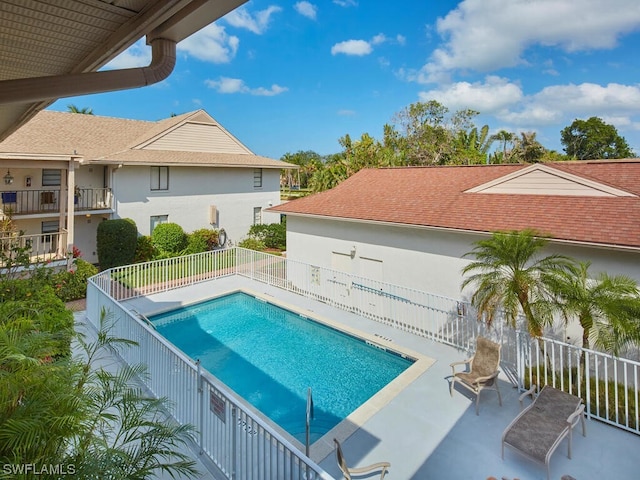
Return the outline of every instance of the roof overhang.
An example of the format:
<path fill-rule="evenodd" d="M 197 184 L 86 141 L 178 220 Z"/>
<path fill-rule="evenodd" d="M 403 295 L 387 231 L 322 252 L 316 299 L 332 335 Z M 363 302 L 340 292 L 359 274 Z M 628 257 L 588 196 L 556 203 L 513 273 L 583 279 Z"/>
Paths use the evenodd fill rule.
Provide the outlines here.
<path fill-rule="evenodd" d="M 79 166 L 82 162 L 83 157 L 79 155 L 47 154 L 4 153 L 0 153 L 0 160 L 2 163 L 2 168 L 23 168 L 27 167 L 34 168 L 68 168 L 69 164 L 73 162 L 75 166 Z"/>
<path fill-rule="evenodd" d="M 455 233 L 469 235 L 478 235 L 490 237 L 494 232 L 477 230 L 461 229 L 446 227 L 412 224 L 380 221 L 376 220 L 360 219 L 341 217 L 299 213 L 280 210 L 281 205 L 274 207 L 265 209 L 266 212 L 270 212 L 288 216 L 327 220 L 353 223 L 357 223 L 383 226 L 399 228 L 405 228 Z M 583 241 L 558 239 L 553 237 L 544 237 L 551 243 L 566 245 L 578 246 L 625 252 L 640 253 L 640 247 L 624 245 L 609 244 Z"/>
<path fill-rule="evenodd" d="M 6 80 L 11 89 L 20 90 L 20 84 L 24 79 L 24 89 L 42 88 L 33 79 L 45 77 L 61 78 L 60 83 L 64 83 L 64 76 L 83 74 L 95 72 L 145 35 L 149 44 L 158 39 L 174 44 L 182 40 L 246 2 L 246 0 L 97 0 L 90 2 L 63 0 L 53 3 L 30 0 L 21 0 L 14 3 L 0 2 L 0 11 L 0 93 Z M 110 80 L 91 80 L 97 84 L 95 90 L 75 92 L 71 89 L 60 95 L 60 91 L 52 91 L 51 96 L 34 100 L 27 95 L 25 101 L 15 102 L 9 98 L 0 105 L 0 142 L 45 107 L 62 97 L 107 91 Z"/>

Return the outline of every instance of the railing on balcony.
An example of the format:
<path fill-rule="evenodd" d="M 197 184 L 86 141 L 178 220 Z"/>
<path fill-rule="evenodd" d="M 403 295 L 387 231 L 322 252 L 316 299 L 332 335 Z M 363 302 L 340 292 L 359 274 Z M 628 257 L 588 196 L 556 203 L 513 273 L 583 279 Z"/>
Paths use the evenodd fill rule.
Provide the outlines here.
<path fill-rule="evenodd" d="M 65 230 L 59 232 L 42 234 L 22 235 L 11 233 L 6 233 L 0 234 L 0 267 L 6 267 L 8 263 L 14 266 L 18 263 L 23 263 L 24 257 L 28 257 L 30 263 L 50 262 L 56 260 L 66 259 L 67 231 Z"/>
<path fill-rule="evenodd" d="M 3 191 L 0 196 L 2 208 L 2 212 L 6 214 L 18 215 L 44 213 L 55 213 L 60 211 L 60 202 L 66 202 L 66 190 L 53 189 L 39 190 L 28 189 L 30 190 Z M 75 190 L 74 201 L 76 211 L 81 211 L 107 209 L 111 208 L 112 196 L 110 188 L 80 188 Z"/>

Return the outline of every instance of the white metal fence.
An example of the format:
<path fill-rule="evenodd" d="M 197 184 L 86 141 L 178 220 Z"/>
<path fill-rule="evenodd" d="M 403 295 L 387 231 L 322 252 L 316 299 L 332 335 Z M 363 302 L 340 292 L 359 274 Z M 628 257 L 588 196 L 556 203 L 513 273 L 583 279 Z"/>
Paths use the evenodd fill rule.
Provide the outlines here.
<path fill-rule="evenodd" d="M 120 305 L 101 285 L 113 286 L 113 282 L 103 282 L 110 272 L 103 272 L 89 282 L 87 293 L 87 317 L 98 328 L 102 312 L 109 312 L 109 323 L 113 325 L 109 333 L 115 337 L 134 340 L 138 343 L 137 347 L 120 350 L 118 354 L 130 365 L 142 364 L 147 366 L 148 376 L 141 379 L 155 396 L 167 398 L 172 404 L 171 414 L 178 423 L 194 425 L 198 431 L 195 441 L 200 449 L 226 478 L 242 480 L 300 480 L 317 479 L 332 480 L 330 476 L 303 454 L 298 449 L 252 412 L 242 400 L 226 389 L 222 383 L 182 354 L 169 343 L 156 333 L 152 326 L 134 316 Z"/>
<path fill-rule="evenodd" d="M 466 302 L 324 268 L 250 250 L 235 247 L 231 249 L 116 268 L 101 273 L 90 279 L 97 289 L 118 300 L 154 293 L 227 275 L 239 275 L 298 294 L 426 338 L 466 350 L 473 350 L 478 334 L 502 342 L 502 369 L 516 386 L 524 388 L 531 383 L 552 385 L 580 396 L 585 402 L 589 416 L 638 434 L 640 430 L 638 418 L 639 409 L 640 363 L 546 338 L 532 340 L 527 333 L 509 328 L 499 318 L 493 323 L 498 327 L 488 330 L 483 323 L 476 321 L 476 311 Z"/>

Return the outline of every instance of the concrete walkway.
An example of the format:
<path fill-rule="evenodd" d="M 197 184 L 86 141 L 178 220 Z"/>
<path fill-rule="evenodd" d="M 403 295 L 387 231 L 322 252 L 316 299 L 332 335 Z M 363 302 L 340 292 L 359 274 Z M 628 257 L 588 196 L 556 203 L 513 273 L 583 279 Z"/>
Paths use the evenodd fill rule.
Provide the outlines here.
<path fill-rule="evenodd" d="M 476 417 L 473 397 L 460 389 L 450 396 L 448 378 L 451 374 L 450 363 L 468 358 L 467 353 L 328 306 L 273 287 L 239 277 L 228 277 L 129 301 L 126 306 L 146 315 L 242 288 L 252 290 L 328 318 L 354 329 L 385 338 L 396 344 L 435 359 L 434 364 L 400 391 L 381 409 L 372 415 L 343 442 L 343 451 L 350 466 L 361 466 L 380 461 L 391 461 L 391 469 L 385 478 L 390 480 L 431 479 L 446 480 L 499 478 L 527 480 L 546 479 L 546 468 L 508 450 L 505 454 L 505 460 L 501 460 L 501 436 L 504 429 L 519 412 L 518 393 L 504 378 L 500 383 L 504 406 L 499 406 L 495 392 L 484 392 L 480 404 L 480 415 Z M 578 428 L 574 431 L 573 459 L 568 460 L 566 440 L 557 449 L 550 462 L 551 479 L 559 479 L 564 475 L 572 475 L 576 480 L 599 479 L 638 479 L 640 468 L 640 437 L 597 421 L 587 420 L 587 437 L 582 437 Z M 331 475 L 341 479 L 333 452 L 323 452 L 319 458 L 311 457 Z M 331 437 L 320 440 L 330 444 Z"/>

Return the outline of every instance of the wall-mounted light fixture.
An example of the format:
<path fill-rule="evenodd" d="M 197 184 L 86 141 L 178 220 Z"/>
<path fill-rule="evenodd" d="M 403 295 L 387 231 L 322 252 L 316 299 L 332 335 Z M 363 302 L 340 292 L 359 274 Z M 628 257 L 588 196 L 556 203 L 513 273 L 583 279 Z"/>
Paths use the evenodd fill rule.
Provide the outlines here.
<path fill-rule="evenodd" d="M 5 184 L 8 185 L 12 184 L 14 180 L 14 177 L 11 175 L 9 169 L 4 177 L 3 176 Z"/>
<path fill-rule="evenodd" d="M 351 258 L 355 258 L 356 254 L 356 246 L 354 246 L 356 245 L 352 246 L 350 253 Z"/>

